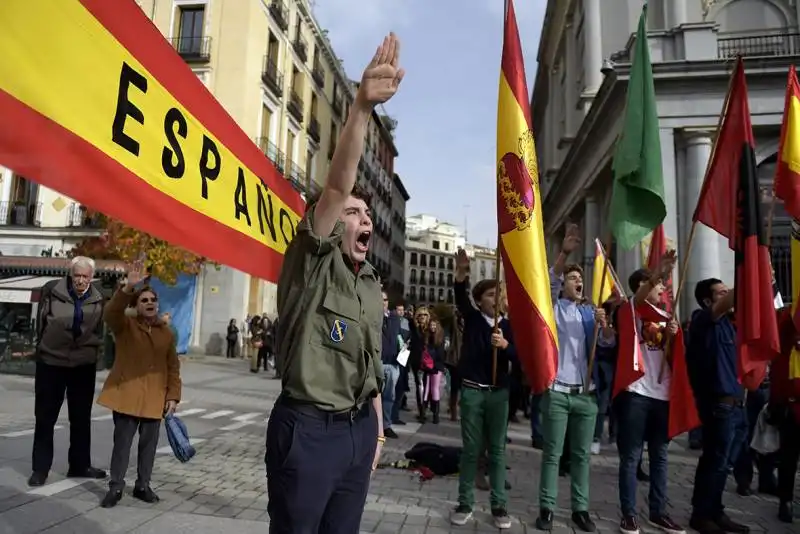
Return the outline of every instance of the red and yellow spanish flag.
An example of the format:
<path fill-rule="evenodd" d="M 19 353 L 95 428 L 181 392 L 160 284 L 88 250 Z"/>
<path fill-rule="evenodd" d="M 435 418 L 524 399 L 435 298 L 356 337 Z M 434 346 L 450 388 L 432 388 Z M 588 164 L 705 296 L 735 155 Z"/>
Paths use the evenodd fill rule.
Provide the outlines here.
<path fill-rule="evenodd" d="M 556 373 L 558 349 L 553 305 L 551 301 L 547 259 L 544 240 L 541 198 L 533 132 L 531 128 L 530 109 L 522 52 L 512 0 L 507 0 L 498 105 L 497 146 L 497 191 L 498 227 L 507 287 L 509 310 L 518 354 L 533 393 L 543 392 L 553 381 Z"/>
<path fill-rule="evenodd" d="M 0 15 L 4 27 L 0 33 L 0 163 L 29 178 L 123 222 L 199 254 L 268 280 L 277 280 L 284 253 L 304 208 L 302 199 L 221 106 L 134 1 L 82 0 L 1 0 Z"/>
<path fill-rule="evenodd" d="M 794 65 L 789 69 L 779 151 L 779 159 L 774 180 L 774 194 L 783 201 L 785 210 L 793 219 L 791 241 L 792 290 L 795 294 L 792 304 L 792 316 L 796 327 L 800 330 L 800 310 L 798 304 L 800 300 L 800 87 Z M 800 379 L 800 351 L 793 349 L 790 358 L 789 379 Z"/>

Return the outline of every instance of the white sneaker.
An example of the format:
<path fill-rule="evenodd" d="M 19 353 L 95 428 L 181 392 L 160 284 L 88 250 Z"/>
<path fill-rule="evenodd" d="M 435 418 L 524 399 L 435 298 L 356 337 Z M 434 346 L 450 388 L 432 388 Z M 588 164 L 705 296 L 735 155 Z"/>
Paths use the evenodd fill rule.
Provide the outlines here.
<path fill-rule="evenodd" d="M 450 519 L 451 524 L 458 526 L 463 526 L 467 524 L 472 518 L 473 514 L 470 508 L 466 506 L 460 505 L 452 512 Z"/>
<path fill-rule="evenodd" d="M 512 524 L 511 519 L 505 509 L 496 509 L 492 511 L 493 521 L 496 528 L 501 529 L 510 529 Z"/>
<path fill-rule="evenodd" d="M 599 441 L 594 441 L 591 445 L 590 450 L 592 455 L 599 455 L 601 451 L 601 445 Z"/>

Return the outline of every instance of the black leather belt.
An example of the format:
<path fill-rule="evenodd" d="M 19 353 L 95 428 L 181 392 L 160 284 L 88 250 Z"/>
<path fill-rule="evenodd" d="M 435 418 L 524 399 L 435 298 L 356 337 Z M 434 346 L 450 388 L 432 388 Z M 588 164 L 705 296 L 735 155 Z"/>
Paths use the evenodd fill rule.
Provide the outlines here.
<path fill-rule="evenodd" d="M 723 396 L 718 399 L 719 404 L 724 404 L 736 407 L 744 407 L 744 400 L 740 398 L 732 396 Z"/>
<path fill-rule="evenodd" d="M 277 403 L 302 414 L 319 420 L 331 422 L 353 422 L 369 415 L 368 401 L 362 404 L 345 411 L 337 412 L 326 411 L 319 408 L 314 405 L 298 401 L 282 395 L 278 399 Z"/>

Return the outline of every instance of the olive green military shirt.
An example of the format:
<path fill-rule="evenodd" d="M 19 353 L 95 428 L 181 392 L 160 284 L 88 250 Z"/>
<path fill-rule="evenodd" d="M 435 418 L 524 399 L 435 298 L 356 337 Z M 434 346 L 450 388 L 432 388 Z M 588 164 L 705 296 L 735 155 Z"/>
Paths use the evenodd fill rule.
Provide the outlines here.
<path fill-rule="evenodd" d="M 315 235 L 313 229 L 313 205 L 297 227 L 297 233 L 285 252 L 284 261 L 277 288 L 278 330 L 277 334 L 284 394 L 297 401 L 310 403 L 325 411 L 339 412 L 351 409 L 378 395 L 383 387 L 383 374 L 381 360 L 381 342 L 383 307 L 379 277 L 371 265 L 364 263 L 356 272 L 340 248 L 345 225 L 339 220 L 329 238 Z"/>

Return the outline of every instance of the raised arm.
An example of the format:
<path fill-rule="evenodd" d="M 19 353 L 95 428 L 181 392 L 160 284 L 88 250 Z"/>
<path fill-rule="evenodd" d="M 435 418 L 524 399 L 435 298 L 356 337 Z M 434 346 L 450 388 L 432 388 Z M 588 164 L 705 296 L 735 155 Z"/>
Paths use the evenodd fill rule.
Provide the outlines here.
<path fill-rule="evenodd" d="M 580 245 L 582 241 L 578 225 L 569 222 L 566 227 L 565 234 L 559 254 L 551 270 L 554 275 L 559 278 L 563 275 L 569 255 Z M 551 287 L 552 285 L 552 275 L 551 277 Z"/>
<path fill-rule="evenodd" d="M 356 181 L 358 164 L 363 151 L 369 120 L 375 106 L 386 102 L 395 94 L 404 75 L 403 69 L 399 68 L 400 44 L 395 34 L 390 34 L 377 49 L 375 55 L 363 74 L 356 98 L 335 150 L 322 194 L 314 209 L 313 231 L 317 236 L 327 237 L 332 233 Z"/>
<path fill-rule="evenodd" d="M 465 250 L 459 248 L 456 254 L 455 266 L 456 270 L 454 276 L 454 283 L 453 287 L 455 304 L 458 310 L 461 314 L 465 318 L 475 312 L 476 310 L 469 298 L 466 281 L 469 269 L 469 258 Z"/>
<path fill-rule="evenodd" d="M 123 287 L 115 292 L 110 301 L 105 307 L 103 315 L 105 321 L 116 337 L 127 327 L 128 321 L 125 315 L 125 310 L 132 302 L 136 285 L 140 283 L 145 279 L 146 274 L 142 260 L 133 263 L 128 271 L 126 283 Z"/>
<path fill-rule="evenodd" d="M 653 287 L 660 283 L 664 283 L 670 278 L 677 260 L 676 252 L 673 250 L 668 250 L 661 259 L 659 267 L 656 271 L 652 273 L 651 278 L 645 283 L 640 285 L 633 298 L 635 304 L 638 305 L 644 303 Z"/>

